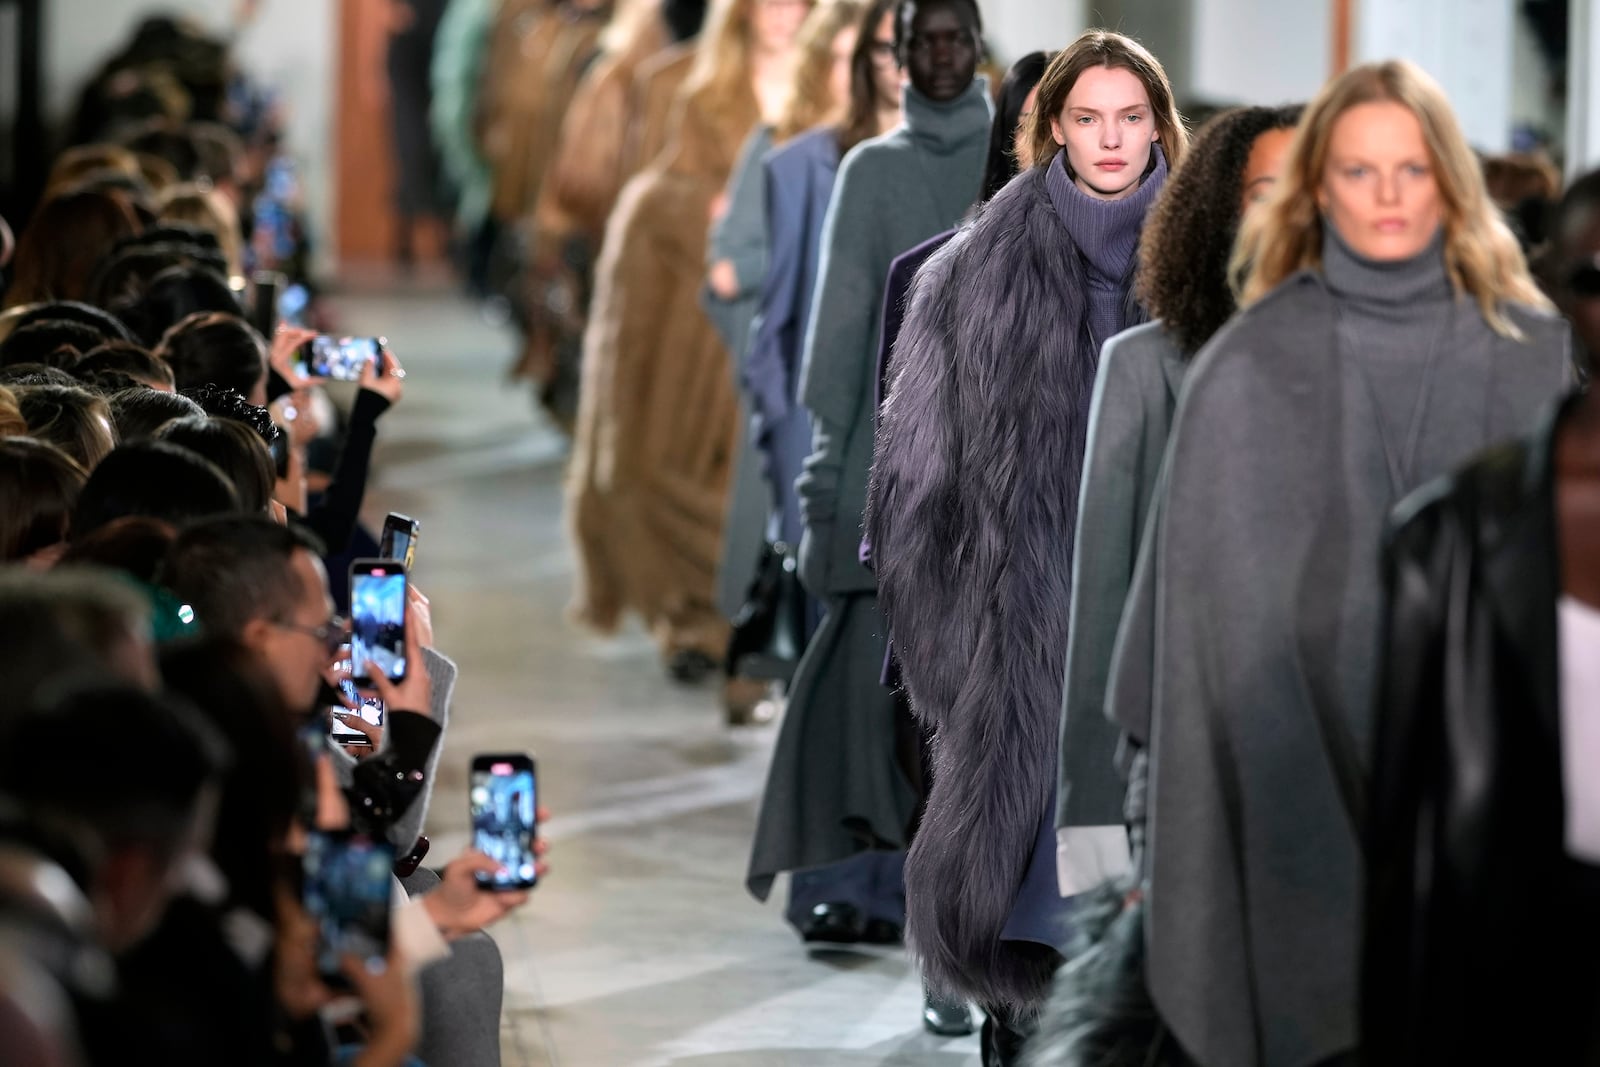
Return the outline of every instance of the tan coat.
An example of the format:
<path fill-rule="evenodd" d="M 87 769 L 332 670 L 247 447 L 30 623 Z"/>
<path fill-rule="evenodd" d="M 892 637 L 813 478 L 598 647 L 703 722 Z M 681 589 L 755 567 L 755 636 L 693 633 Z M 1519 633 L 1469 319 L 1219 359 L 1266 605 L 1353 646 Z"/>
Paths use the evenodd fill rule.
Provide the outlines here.
<path fill-rule="evenodd" d="M 541 185 L 556 153 L 563 121 L 586 64 L 593 58 L 604 22 L 604 12 L 577 12 L 560 6 L 525 16 L 517 25 L 523 29 L 516 53 L 503 53 L 503 62 L 515 60 L 510 68 L 492 72 L 492 83 L 496 89 L 495 108 L 485 133 L 485 149 L 495 177 L 492 210 L 496 218 L 509 221 L 530 216 L 539 198 Z"/>
<path fill-rule="evenodd" d="M 729 356 L 699 304 L 712 202 L 725 183 L 741 143 L 760 117 L 754 95 L 746 88 L 737 99 L 715 107 L 702 93 L 680 98 L 676 131 L 659 157 L 624 188 L 606 234 L 585 341 L 577 432 L 568 485 L 569 521 L 580 564 L 573 613 L 578 620 L 606 631 L 615 627 L 623 610 L 636 610 L 651 628 L 665 654 L 694 648 L 720 659 L 728 633 L 712 599 L 739 408 L 727 370 Z"/>
<path fill-rule="evenodd" d="M 639 35 L 615 56 L 602 61 L 577 90 L 564 123 L 560 143 L 539 199 L 530 244 L 534 252 L 526 276 L 530 322 L 513 376 L 532 380 L 544 395 L 560 373 L 565 339 L 579 337 L 584 329 L 589 278 L 572 276 L 570 242 L 583 242 L 585 260 L 599 252 L 606 226 L 624 184 L 648 159 L 639 159 L 644 147 L 665 142 L 671 103 L 691 67 L 693 47 L 664 45 L 668 34 L 659 16 L 641 25 Z M 556 420 L 564 425 L 570 417 L 570 405 L 559 401 L 547 405 Z"/>

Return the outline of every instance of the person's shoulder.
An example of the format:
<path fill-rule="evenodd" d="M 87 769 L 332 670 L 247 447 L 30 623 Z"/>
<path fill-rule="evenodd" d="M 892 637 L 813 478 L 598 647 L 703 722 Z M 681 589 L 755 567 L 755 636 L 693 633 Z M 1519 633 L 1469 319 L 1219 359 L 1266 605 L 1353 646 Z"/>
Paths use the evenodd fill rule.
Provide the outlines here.
<path fill-rule="evenodd" d="M 764 164 L 773 174 L 784 177 L 800 173 L 820 161 L 837 160 L 838 152 L 837 134 L 830 128 L 822 127 L 801 134 L 771 149 L 764 157 Z"/>
<path fill-rule="evenodd" d="M 911 148 L 913 143 L 908 130 L 902 125 L 883 134 L 862 141 L 846 153 L 841 164 L 841 178 L 846 171 L 880 166 L 888 161 L 904 155 Z"/>

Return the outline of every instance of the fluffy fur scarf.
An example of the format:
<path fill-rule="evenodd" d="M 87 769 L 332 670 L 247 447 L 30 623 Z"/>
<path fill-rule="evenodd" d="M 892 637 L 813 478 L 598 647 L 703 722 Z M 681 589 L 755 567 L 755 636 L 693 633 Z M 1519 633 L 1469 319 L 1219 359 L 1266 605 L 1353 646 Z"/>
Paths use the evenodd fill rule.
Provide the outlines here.
<path fill-rule="evenodd" d="M 1049 989 L 1053 960 L 1001 939 L 1033 852 L 1054 783 L 1067 634 L 1076 507 L 1097 358 L 1087 324 L 1087 281 L 1079 252 L 1051 205 L 1041 168 L 1013 179 L 918 275 L 895 349 L 890 394 L 881 417 L 867 520 L 881 591 L 914 713 L 934 733 L 932 791 L 907 863 L 908 936 L 933 985 L 985 1004 L 1035 1012 Z"/>

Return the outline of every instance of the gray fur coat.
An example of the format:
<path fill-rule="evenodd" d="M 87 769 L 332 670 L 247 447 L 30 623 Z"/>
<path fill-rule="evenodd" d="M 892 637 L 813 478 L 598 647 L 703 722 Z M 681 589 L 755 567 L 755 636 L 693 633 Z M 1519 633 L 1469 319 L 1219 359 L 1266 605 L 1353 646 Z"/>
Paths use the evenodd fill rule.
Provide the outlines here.
<path fill-rule="evenodd" d="M 907 863 L 908 935 L 933 985 L 984 1003 L 1032 1012 L 1044 996 L 1055 960 L 1002 938 L 1053 796 L 1077 499 L 1097 357 L 1088 329 L 1085 270 L 1079 252 L 1051 205 L 1042 168 L 1020 175 L 920 271 L 894 355 L 894 375 L 879 430 L 867 524 L 881 589 L 914 712 L 933 734 L 933 788 Z"/>

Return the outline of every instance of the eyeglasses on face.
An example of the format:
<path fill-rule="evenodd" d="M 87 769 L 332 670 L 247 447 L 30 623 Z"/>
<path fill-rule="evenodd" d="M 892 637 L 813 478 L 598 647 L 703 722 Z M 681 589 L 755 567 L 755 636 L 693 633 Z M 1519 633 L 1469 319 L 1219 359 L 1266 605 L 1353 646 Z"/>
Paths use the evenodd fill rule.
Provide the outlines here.
<path fill-rule="evenodd" d="M 348 620 L 335 614 L 326 623 L 316 627 L 309 627 L 293 623 L 277 621 L 271 623 L 278 628 L 307 635 L 320 642 L 331 656 L 337 653 L 348 637 L 349 631 Z"/>

